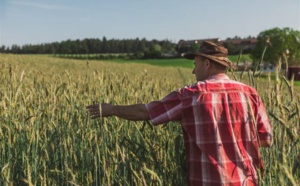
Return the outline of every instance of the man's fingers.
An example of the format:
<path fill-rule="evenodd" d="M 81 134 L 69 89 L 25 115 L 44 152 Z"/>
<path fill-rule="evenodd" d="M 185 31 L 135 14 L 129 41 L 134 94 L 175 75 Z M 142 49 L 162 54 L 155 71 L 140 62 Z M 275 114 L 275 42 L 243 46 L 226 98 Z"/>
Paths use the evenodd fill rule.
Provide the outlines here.
<path fill-rule="evenodd" d="M 99 113 L 95 112 L 89 112 L 89 114 L 92 120 L 93 119 L 98 118 L 100 116 Z"/>
<path fill-rule="evenodd" d="M 99 107 L 99 104 L 95 104 L 87 106 L 86 105 L 86 109 L 91 109 Z"/>
<path fill-rule="evenodd" d="M 92 104 L 94 105 L 90 105 L 86 106 L 87 111 L 91 118 L 92 119 L 94 119 L 100 117 L 99 104 Z"/>

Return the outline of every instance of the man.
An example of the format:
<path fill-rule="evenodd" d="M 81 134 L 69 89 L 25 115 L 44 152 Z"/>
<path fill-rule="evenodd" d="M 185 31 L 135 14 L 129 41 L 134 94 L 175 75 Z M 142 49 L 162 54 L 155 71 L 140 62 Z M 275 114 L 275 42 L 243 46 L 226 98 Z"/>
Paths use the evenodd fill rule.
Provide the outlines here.
<path fill-rule="evenodd" d="M 104 103 L 100 105 L 91 105 L 87 107 L 88 111 L 92 118 L 114 116 L 130 120 L 150 120 L 155 125 L 161 124 L 171 121 L 177 121 L 181 123 L 184 136 L 186 154 L 188 165 L 188 179 L 189 185 L 201 186 L 202 185 L 233 185 L 237 186 L 242 185 L 258 185 L 258 176 L 257 169 L 263 170 L 263 163 L 260 154 L 259 147 L 267 147 L 271 146 L 272 136 L 272 131 L 263 103 L 254 88 L 232 80 L 225 74 L 227 68 L 234 68 L 233 64 L 227 57 L 228 52 L 226 48 L 211 42 L 205 41 L 200 47 L 197 53 L 184 55 L 185 58 L 193 60 L 195 66 L 192 72 L 196 77 L 197 83 L 172 92 L 161 100 L 151 102 L 148 104 L 138 104 L 125 106 L 108 104 Z"/>

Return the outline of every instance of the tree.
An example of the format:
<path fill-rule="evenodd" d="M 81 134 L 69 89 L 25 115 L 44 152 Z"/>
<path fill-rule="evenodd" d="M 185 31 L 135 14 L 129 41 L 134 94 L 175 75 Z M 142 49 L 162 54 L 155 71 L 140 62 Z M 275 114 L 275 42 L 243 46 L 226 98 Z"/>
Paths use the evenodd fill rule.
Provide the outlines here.
<path fill-rule="evenodd" d="M 280 59 L 287 59 L 289 65 L 300 64 L 300 32 L 287 27 L 282 29 L 276 28 L 270 29 L 262 32 L 258 35 L 257 42 L 256 46 L 252 52 L 251 55 L 254 61 L 260 61 L 263 53 L 266 47 L 265 53 L 263 57 L 263 61 L 268 62 L 275 64 Z"/>
<path fill-rule="evenodd" d="M 240 53 L 240 48 L 234 45 L 229 41 L 231 40 L 226 40 L 230 42 L 225 42 L 224 44 L 224 48 L 225 46 L 228 50 L 228 52 L 230 55 L 234 54 L 235 55 Z"/>
<path fill-rule="evenodd" d="M 69 38 L 69 40 L 61 42 L 60 45 L 60 53 L 63 54 L 72 54 L 72 50 L 71 48 L 72 42 Z"/>
<path fill-rule="evenodd" d="M 14 44 L 13 46 L 12 44 L 11 51 L 13 53 L 20 53 L 21 49 L 18 45 Z"/>
<path fill-rule="evenodd" d="M 150 47 L 148 51 L 147 49 L 144 53 L 144 57 L 147 58 L 157 58 L 161 57 L 161 46 L 158 44 L 154 43 L 156 41 L 154 41 L 152 45 Z"/>

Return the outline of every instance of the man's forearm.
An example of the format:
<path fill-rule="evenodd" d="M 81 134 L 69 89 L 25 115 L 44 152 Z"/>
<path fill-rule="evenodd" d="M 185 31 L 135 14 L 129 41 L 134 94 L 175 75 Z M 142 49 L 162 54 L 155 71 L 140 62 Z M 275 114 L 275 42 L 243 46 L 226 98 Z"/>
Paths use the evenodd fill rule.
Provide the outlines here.
<path fill-rule="evenodd" d="M 116 116 L 124 119 L 137 121 L 144 120 L 148 120 L 150 119 L 148 115 L 148 113 L 144 104 L 136 104 L 134 105 L 123 106 L 121 105 L 112 105 L 111 114 L 112 116 Z"/>

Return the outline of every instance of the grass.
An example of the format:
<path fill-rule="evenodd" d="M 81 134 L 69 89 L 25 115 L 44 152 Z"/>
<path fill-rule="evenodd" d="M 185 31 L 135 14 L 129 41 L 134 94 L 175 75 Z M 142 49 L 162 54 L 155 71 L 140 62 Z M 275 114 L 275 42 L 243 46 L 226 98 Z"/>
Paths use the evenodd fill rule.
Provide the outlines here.
<path fill-rule="evenodd" d="M 131 185 L 185 185 L 185 175 L 184 147 L 180 124 L 171 122 L 166 125 L 155 127 L 146 122 L 132 122 L 113 117 L 91 121 L 86 114 L 85 106 L 95 101 L 122 104 L 144 103 L 162 98 L 170 92 L 195 81 L 190 68 L 174 67 L 167 66 L 162 67 L 141 63 L 134 63 L 99 61 L 92 61 L 63 59 L 40 55 L 7 55 L 0 54 L 0 149 L 0 168 L 1 172 L 0 185 Z M 299 185 L 300 171 L 300 135 L 300 98 L 292 83 L 278 73 L 274 74 L 273 79 L 267 77 L 263 78 L 245 72 L 244 74 L 228 73 L 231 77 L 256 87 L 265 103 L 274 132 L 274 145 L 270 148 L 261 150 L 266 172 L 264 178 L 260 181 L 260 185 Z"/>
<path fill-rule="evenodd" d="M 194 67 L 193 60 L 189 60 L 184 58 L 175 58 L 173 59 L 153 59 L 135 60 L 120 60 L 122 59 L 116 60 L 110 60 L 111 62 L 130 63 L 142 63 L 149 64 L 157 66 L 166 66 L 177 67 L 192 68 Z M 238 55 L 231 55 L 233 56 L 229 56 L 229 59 L 234 62 L 237 62 L 238 58 Z M 244 61 L 245 60 L 251 61 L 248 55 L 244 56 L 241 57 L 240 62 Z"/>
<path fill-rule="evenodd" d="M 102 59 L 97 61 L 105 61 L 121 63 L 135 63 L 142 64 L 140 63 L 147 64 L 151 64 L 151 65 L 167 67 L 167 66 L 172 67 L 177 67 L 192 68 L 194 67 L 193 60 L 189 60 L 184 58 L 178 58 L 154 59 L 123 59 L 118 58 L 114 59 Z M 242 55 L 240 59 L 240 62 L 247 61 L 251 61 L 249 55 Z M 232 55 L 228 57 L 231 61 L 236 62 L 238 61 L 239 55 Z M 74 55 L 75 58 L 80 58 L 80 56 L 83 56 L 82 59 L 85 60 L 89 58 L 85 55 Z M 70 55 L 69 58 L 72 58 L 72 55 Z M 96 56 L 96 54 L 93 55 Z M 92 57 L 94 56 L 92 55 L 91 55 Z"/>
<path fill-rule="evenodd" d="M 194 65 L 192 60 L 190 60 L 182 58 L 176 58 L 172 59 L 151 59 L 133 60 L 122 60 L 124 59 L 107 60 L 110 62 L 127 63 L 133 63 L 144 64 L 148 64 L 156 66 L 167 67 L 180 67 L 189 68 L 193 68 Z"/>

